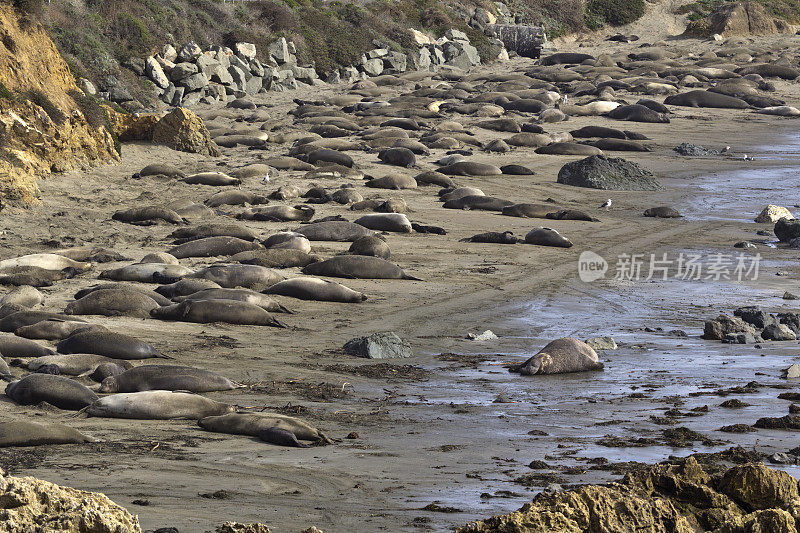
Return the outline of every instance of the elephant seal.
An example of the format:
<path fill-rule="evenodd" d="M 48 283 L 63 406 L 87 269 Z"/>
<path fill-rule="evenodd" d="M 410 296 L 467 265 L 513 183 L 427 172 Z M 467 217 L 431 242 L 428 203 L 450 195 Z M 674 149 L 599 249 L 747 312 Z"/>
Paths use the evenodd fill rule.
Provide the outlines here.
<path fill-rule="evenodd" d="M 380 151 L 378 155 L 379 160 L 388 165 L 399 166 L 409 168 L 416 166 L 416 157 L 413 151 L 407 148 L 397 147 L 393 148 L 390 148 Z"/>
<path fill-rule="evenodd" d="M 297 232 L 285 231 L 273 234 L 267 237 L 261 244 L 269 250 L 290 250 L 302 252 L 307 254 L 311 252 L 310 240 L 304 235 Z"/>
<path fill-rule="evenodd" d="M 363 196 L 352 188 L 340 188 L 331 194 L 331 199 L 336 202 L 343 205 L 353 204 L 358 202 L 363 201 Z"/>
<path fill-rule="evenodd" d="M 717 108 L 746 109 L 751 107 L 748 103 L 741 99 L 723 94 L 701 90 L 695 90 L 670 96 L 665 99 L 664 104 L 688 107 Z"/>
<path fill-rule="evenodd" d="M 535 153 L 539 154 L 556 155 L 578 155 L 582 156 L 603 155 L 603 151 L 594 146 L 570 142 L 560 142 L 556 143 L 552 143 L 535 149 Z"/>
<path fill-rule="evenodd" d="M 44 445 L 75 444 L 95 442 L 93 438 L 89 437 L 70 427 L 56 423 L 41 424 L 27 421 L 5 421 L 0 423 L 0 448 L 13 447 L 24 447 Z"/>
<path fill-rule="evenodd" d="M 124 393 L 154 390 L 176 391 L 178 390 L 198 393 L 229 390 L 235 389 L 238 385 L 227 378 L 206 370 L 187 366 L 169 365 L 142 365 L 128 370 L 121 374 L 109 377 L 101 382 L 100 393 Z"/>
<path fill-rule="evenodd" d="M 297 198 L 302 194 L 301 190 L 297 187 L 293 185 L 285 185 L 269 194 L 269 198 L 277 200 L 287 200 Z"/>
<path fill-rule="evenodd" d="M 174 305 L 156 308 L 151 311 L 151 316 L 156 319 L 198 323 L 211 323 L 218 322 L 241 325 L 269 326 L 283 328 L 287 327 L 275 318 L 261 307 L 243 301 L 225 300 L 187 300 Z"/>
<path fill-rule="evenodd" d="M 175 265 L 180 265 L 179 260 L 172 255 L 168 253 L 164 252 L 158 252 L 154 253 L 150 253 L 145 256 L 138 262 L 142 264 L 151 263 L 159 263 Z"/>
<path fill-rule="evenodd" d="M 208 431 L 221 433 L 245 435 L 256 437 L 261 431 L 271 428 L 279 428 L 292 433 L 296 439 L 317 442 L 331 443 L 330 439 L 318 429 L 296 418 L 275 413 L 230 413 L 217 416 L 212 416 L 200 419 L 198 425 Z"/>
<path fill-rule="evenodd" d="M 172 239 L 178 239 L 184 241 L 193 240 L 208 237 L 227 236 L 249 241 L 253 241 L 258 238 L 258 234 L 247 228 L 238 224 L 232 223 L 211 223 L 192 227 L 180 228 L 170 233 L 168 237 Z"/>
<path fill-rule="evenodd" d="M 112 216 L 113 220 L 140 225 L 153 224 L 158 221 L 162 221 L 174 224 L 183 224 L 187 221 L 173 210 L 162 206 L 145 206 L 115 212 Z"/>
<path fill-rule="evenodd" d="M 620 106 L 607 113 L 607 117 L 617 120 L 638 122 L 647 123 L 669 123 L 670 119 L 666 115 L 657 112 L 645 106 L 634 104 Z"/>
<path fill-rule="evenodd" d="M 442 167 L 437 170 L 441 173 L 450 175 L 467 176 L 490 176 L 501 175 L 502 171 L 497 167 L 493 165 L 475 162 L 464 161 Z"/>
<path fill-rule="evenodd" d="M 16 403 L 22 405 L 34 405 L 42 402 L 46 402 L 61 409 L 70 410 L 80 410 L 91 404 L 98 399 L 97 395 L 87 387 L 69 378 L 55 375 L 37 373 L 26 376 L 19 380 L 9 383 L 5 390 L 5 394 Z"/>
<path fill-rule="evenodd" d="M 120 393 L 106 396 L 92 403 L 86 410 L 87 416 L 113 418 L 156 420 L 179 419 L 197 420 L 210 416 L 217 416 L 235 411 L 235 407 L 225 403 L 217 402 L 193 393 L 157 390 L 128 393 Z"/>
<path fill-rule="evenodd" d="M 358 303 L 367 299 L 366 295 L 334 282 L 311 277 L 299 277 L 282 281 L 263 291 L 266 294 L 272 294 L 292 297 L 304 300 L 337 302 L 344 303 Z"/>
<path fill-rule="evenodd" d="M 475 126 L 484 129 L 501 132 L 518 133 L 522 132 L 520 124 L 516 120 L 508 118 L 498 118 L 489 120 L 481 121 L 475 124 Z"/>
<path fill-rule="evenodd" d="M 489 232 L 478 234 L 468 238 L 461 239 L 461 242 L 488 243 L 499 244 L 516 244 L 520 240 L 510 231 L 506 231 L 504 232 Z"/>
<path fill-rule="evenodd" d="M 154 299 L 138 291 L 114 289 L 104 289 L 91 292 L 82 298 L 69 303 L 64 310 L 66 315 L 92 315 L 115 316 L 126 316 L 142 318 L 148 317 L 151 310 L 160 306 Z"/>
<path fill-rule="evenodd" d="M 366 187 L 375 188 L 399 190 L 404 189 L 413 189 L 417 188 L 417 183 L 414 177 L 397 174 L 392 174 L 370 180 L 365 183 Z"/>
<path fill-rule="evenodd" d="M 107 363 L 113 363 L 126 369 L 133 368 L 129 361 L 111 359 L 104 356 L 93 354 L 55 354 L 35 358 L 28 361 L 27 368 L 32 371 L 36 371 L 43 366 L 50 365 L 54 365 L 58 368 L 61 375 L 77 376 L 94 371 L 100 364 Z"/>
<path fill-rule="evenodd" d="M 302 250 L 287 248 L 276 248 L 272 249 L 244 252 L 231 256 L 230 260 L 244 264 L 256 265 L 269 268 L 283 268 L 302 267 L 321 260 L 320 256 L 312 255 Z"/>
<path fill-rule="evenodd" d="M 565 64 L 580 64 L 587 60 L 595 60 L 594 56 L 582 53 L 566 52 L 558 52 L 541 59 L 540 64 L 543 66 L 547 66 Z"/>
<path fill-rule="evenodd" d="M 513 202 L 488 196 L 473 195 L 469 195 L 453 200 L 448 200 L 443 204 L 443 208 L 450 209 L 477 210 L 496 211 L 502 211 L 502 209 L 513 204 Z"/>
<path fill-rule="evenodd" d="M 290 206 L 270 206 L 258 208 L 249 208 L 236 216 L 242 220 L 283 222 L 292 221 L 308 221 L 312 219 L 316 212 L 314 208 L 303 204 L 292 207 Z"/>
<path fill-rule="evenodd" d="M 372 230 L 405 233 L 411 233 L 412 229 L 411 224 L 405 214 L 399 213 L 387 213 L 383 214 L 371 214 L 363 216 L 355 220 L 355 223 Z"/>
<path fill-rule="evenodd" d="M 40 267 L 30 266 L 21 266 L 19 267 L 10 267 L 0 270 L 0 284 L 5 285 L 43 287 L 47 287 L 52 286 L 54 282 L 71 278 L 79 273 L 76 269 L 69 267 L 59 271 L 46 269 Z"/>
<path fill-rule="evenodd" d="M 106 330 L 104 326 L 79 321 L 52 319 L 38 321 L 37 323 L 17 328 L 14 332 L 16 336 L 30 339 L 49 340 L 53 341 L 57 340 L 61 340 L 68 337 L 77 331 L 87 329 L 97 329 Z"/>
<path fill-rule="evenodd" d="M 418 278 L 405 273 L 399 266 L 377 257 L 354 255 L 342 255 L 303 267 L 304 274 L 346 278 L 367 279 L 402 279 L 422 281 Z"/>
<path fill-rule="evenodd" d="M 84 272 L 92 268 L 92 263 L 76 261 L 62 255 L 49 253 L 42 253 L 40 254 L 30 254 L 0 261 L 0 274 L 4 271 L 18 267 L 31 267 L 54 271 L 62 271 L 68 268 L 74 269 L 78 273 Z"/>
<path fill-rule="evenodd" d="M 610 138 L 602 138 L 587 144 L 601 150 L 616 151 L 648 152 L 652 151 L 651 148 L 633 140 Z"/>
<path fill-rule="evenodd" d="M 545 218 L 555 220 L 575 220 L 593 222 L 598 222 L 598 219 L 580 210 L 568 209 L 561 209 L 554 212 L 547 213 Z"/>
<path fill-rule="evenodd" d="M 189 300 L 230 300 L 244 302 L 260 307 L 266 311 L 272 312 L 291 313 L 290 311 L 264 294 L 247 289 L 217 288 L 219 289 L 208 289 L 202 290 L 187 296 L 176 297 L 175 302 L 180 303 Z"/>
<path fill-rule="evenodd" d="M 679 218 L 683 216 L 677 211 L 673 208 L 666 206 L 660 206 L 656 207 L 650 208 L 644 211 L 644 217 L 670 218 Z"/>
<path fill-rule="evenodd" d="M 31 286 L 22 285 L 16 287 L 4 295 L 0 300 L 0 306 L 8 304 L 14 304 L 29 308 L 41 304 L 43 300 L 43 296 L 36 288 Z"/>
<path fill-rule="evenodd" d="M 81 321 L 70 316 L 62 314 L 42 311 L 35 311 L 24 310 L 11 313 L 0 319 L 0 331 L 5 332 L 13 332 L 22 327 L 32 325 L 45 320 L 72 320 Z"/>
<path fill-rule="evenodd" d="M 19 357 L 24 358 L 45 356 L 54 354 L 55 351 L 29 339 L 20 338 L 15 336 L 6 336 L 0 336 L 0 354 L 4 357 Z"/>
<path fill-rule="evenodd" d="M 121 361 L 109 362 L 100 363 L 89 376 L 89 378 L 96 382 L 100 383 L 108 377 L 118 375 L 126 371 L 128 369 L 118 363 Z"/>
<path fill-rule="evenodd" d="M 192 294 L 201 290 L 213 288 L 222 288 L 219 284 L 213 281 L 205 279 L 185 278 L 174 283 L 157 287 L 154 291 L 164 296 L 170 298 Z"/>
<path fill-rule="evenodd" d="M 800 109 L 792 106 L 781 105 L 779 106 L 769 106 L 758 110 L 757 113 L 780 116 L 787 117 L 793 117 L 800 116 Z"/>
<path fill-rule="evenodd" d="M 215 194 L 208 198 L 204 203 L 207 207 L 219 207 L 225 205 L 256 205 L 269 203 L 269 199 L 265 196 L 246 191 L 236 190 L 231 190 L 227 191 L 222 191 Z"/>
<path fill-rule="evenodd" d="M 640 99 L 636 104 L 645 106 L 659 113 L 666 114 L 670 112 L 668 108 L 663 104 L 654 100 L 650 99 Z"/>
<path fill-rule="evenodd" d="M 366 236 L 355 240 L 348 249 L 348 253 L 354 255 L 361 255 L 377 257 L 384 259 L 390 259 L 391 251 L 387 243 L 383 239 L 376 236 Z"/>
<path fill-rule="evenodd" d="M 311 223 L 296 230 L 296 232 L 301 234 L 311 241 L 322 241 L 351 242 L 361 237 L 374 234 L 374 232 L 358 224 L 346 221 L 327 221 L 323 222 Z"/>
<path fill-rule="evenodd" d="M 584 342 L 571 338 L 561 338 L 550 342 L 535 355 L 522 364 L 511 368 L 510 371 L 519 373 L 523 375 L 539 375 L 569 373 L 597 370 L 601 370 L 605 367 L 599 360 L 597 352 Z"/>
<path fill-rule="evenodd" d="M 521 165 L 514 164 L 504 165 L 505 166 L 500 167 L 502 174 L 507 175 L 533 175 L 536 173 L 529 168 Z"/>
<path fill-rule="evenodd" d="M 555 230 L 549 228 L 541 227 L 531 230 L 525 237 L 525 242 L 529 244 L 545 246 L 560 247 L 568 248 L 573 246 L 573 243 Z"/>
<path fill-rule="evenodd" d="M 78 331 L 57 344 L 57 353 L 68 354 L 93 354 L 102 355 L 113 359 L 136 360 L 151 358 L 170 358 L 160 353 L 155 347 L 133 337 L 115 332 L 99 330 L 90 330 L 86 331 Z"/>
<path fill-rule="evenodd" d="M 569 132 L 575 138 L 607 138 L 626 139 L 627 137 L 623 131 L 613 128 L 590 125 Z"/>
<path fill-rule="evenodd" d="M 258 438 L 263 441 L 272 444 L 281 446 L 305 448 L 310 447 L 308 444 L 300 443 L 294 433 L 286 429 L 278 427 L 270 427 L 259 430 Z"/>
<path fill-rule="evenodd" d="M 483 191 L 474 187 L 461 187 L 454 189 L 444 189 L 439 192 L 440 200 L 444 202 L 461 199 L 467 196 L 485 196 Z"/>
<path fill-rule="evenodd" d="M 174 166 L 166 164 L 156 163 L 146 166 L 137 173 L 133 175 L 134 179 L 152 176 L 165 176 L 171 178 L 182 178 L 186 176 L 181 170 Z"/>
<path fill-rule="evenodd" d="M 351 168 L 355 165 L 354 160 L 347 154 L 334 150 L 323 148 L 312 151 L 304 156 L 304 158 L 308 163 L 315 165 L 331 163 Z"/>
<path fill-rule="evenodd" d="M 78 300 L 94 292 L 102 290 L 118 290 L 132 292 L 137 292 L 156 301 L 160 305 L 167 305 L 171 303 L 169 299 L 158 293 L 141 287 L 137 285 L 124 283 L 101 283 L 82 289 L 75 293 L 74 298 Z"/>
<path fill-rule="evenodd" d="M 545 134 L 525 132 L 514 135 L 506 140 L 507 144 L 513 146 L 531 148 L 537 148 L 548 145 L 554 141 L 550 136 Z"/>
<path fill-rule="evenodd" d="M 117 281 L 127 281 L 147 283 L 156 283 L 168 280 L 175 281 L 194 273 L 194 270 L 180 265 L 172 265 L 161 263 L 137 263 L 114 269 L 103 271 L 98 278 L 103 279 L 109 279 Z"/>
<path fill-rule="evenodd" d="M 550 204 L 542 204 L 523 203 L 519 204 L 514 204 L 503 208 L 502 213 L 504 215 L 525 218 L 546 218 L 547 214 L 553 212 L 554 206 Z"/>
<path fill-rule="evenodd" d="M 213 281 L 223 288 L 232 288 L 241 287 L 254 290 L 259 290 L 270 286 L 275 283 L 284 279 L 282 275 L 274 270 L 256 265 L 244 264 L 216 264 L 207 267 L 192 275 L 192 277 L 204 279 Z"/>
<path fill-rule="evenodd" d="M 195 184 L 215 186 L 241 185 L 241 180 L 233 177 L 221 172 L 202 172 L 190 175 L 183 179 L 184 182 L 190 184 Z"/>
<path fill-rule="evenodd" d="M 202 238 L 185 243 L 172 248 L 167 252 L 179 259 L 194 257 L 206 257 L 229 256 L 243 251 L 261 249 L 261 245 L 257 243 L 227 236 L 215 236 Z"/>

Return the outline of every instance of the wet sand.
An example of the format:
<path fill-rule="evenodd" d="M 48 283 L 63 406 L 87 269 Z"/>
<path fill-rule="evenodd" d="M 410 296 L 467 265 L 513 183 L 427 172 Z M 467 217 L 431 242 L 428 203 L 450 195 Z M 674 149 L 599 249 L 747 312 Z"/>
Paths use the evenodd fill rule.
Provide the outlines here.
<path fill-rule="evenodd" d="M 549 483 L 567 484 L 610 480 L 622 470 L 586 461 L 600 456 L 612 463 L 660 461 L 670 455 L 721 450 L 734 445 L 769 452 L 794 448 L 792 433 L 765 430 L 744 434 L 720 433 L 718 427 L 787 413 L 779 371 L 797 360 L 797 343 L 765 343 L 759 348 L 700 340 L 703 320 L 748 304 L 793 311 L 798 305 L 780 299 L 785 290 L 798 292 L 797 252 L 759 243 L 763 273 L 753 283 L 578 281 L 577 258 L 588 249 L 610 259 L 621 253 L 738 252 L 731 245 L 771 226 L 750 222 L 767 203 L 791 206 L 799 178 L 786 168 L 797 162 L 784 154 L 798 151 L 797 121 L 736 110 L 677 108 L 671 124 L 622 123 L 602 117 L 579 117 L 545 127 L 549 132 L 568 131 L 589 124 L 626 128 L 649 136 L 654 152 L 610 154 L 638 162 L 656 173 L 665 189 L 655 192 L 611 192 L 569 187 L 554 183 L 560 166 L 579 157 L 538 155 L 526 149 L 475 158 L 498 165 L 516 163 L 536 169 L 533 177 L 456 178 L 460 185 L 476 185 L 489 195 L 521 202 L 541 202 L 551 197 L 560 205 L 596 213 L 599 223 L 511 218 L 488 212 L 442 210 L 434 186 L 398 192 L 372 190 L 355 183 L 365 197 L 403 196 L 411 208 L 410 220 L 445 227 L 449 235 L 390 234 L 393 261 L 425 281 L 345 280 L 345 284 L 370 295 L 362 305 L 279 300 L 296 313 L 284 318 L 290 329 L 190 324 L 137 319 L 91 317 L 92 321 L 149 341 L 179 362 L 211 369 L 252 388 L 208 395 L 240 406 L 299 415 L 342 441 L 327 447 L 284 449 L 249 438 L 207 433 L 191 422 L 91 419 L 45 408 L 21 407 L 0 398 L 2 417 L 30 417 L 65 422 L 104 442 L 0 451 L 0 464 L 9 471 L 104 494 L 138 515 L 145 529 L 173 526 L 183 531 L 210 531 L 226 520 L 267 523 L 276 532 L 295 531 L 314 525 L 325 531 L 440 531 L 479 517 L 514 510 Z M 219 189 L 176 182 L 134 180 L 129 177 L 147 163 L 167 162 L 188 170 L 226 169 L 258 161 L 260 152 L 228 148 L 218 161 L 143 145 L 125 145 L 122 165 L 62 176 L 41 183 L 43 204 L 28 211 L 6 209 L 2 222 L 3 258 L 81 244 L 111 247 L 133 259 L 169 248 L 170 226 L 138 227 L 109 220 L 123 206 L 187 198 L 200 202 Z M 619 350 L 604 354 L 605 372 L 525 378 L 507 372 L 500 363 L 525 359 L 553 338 L 566 335 L 584 338 L 610 334 L 622 345 Z M 414 357 L 371 363 L 346 356 L 338 350 L 349 338 L 378 331 L 395 331 L 412 344 Z M 555 228 L 576 244 L 570 249 L 464 243 L 458 240 L 480 232 L 510 230 L 520 236 L 539 224 Z M 605 436 L 662 439 L 662 430 L 684 426 L 718 441 L 719 445 L 604 447 L 595 442 Z M 46 290 L 45 308 L 59 310 L 101 270 L 123 265 L 112 263 Z M 671 150 L 684 141 L 756 156 L 751 163 L 727 157 L 684 158 Z M 302 172 L 283 172 L 271 183 L 247 180 L 243 189 L 269 192 L 286 183 L 308 188 Z M 669 204 L 688 215 L 682 219 L 642 218 L 644 208 Z M 352 153 L 365 172 L 381 175 L 395 169 L 378 164 L 376 154 Z M 527 467 L 532 460 L 544 460 L 554 471 L 524 486 L 513 479 L 536 472 Z M 269 99 L 275 117 L 286 120 L 293 93 Z M 673 407 L 695 416 L 676 416 L 676 426 L 662 426 L 651 421 Z M 266 235 L 299 224 L 254 222 L 245 224 Z M 753 392 L 726 395 L 716 392 L 756 380 L 762 386 Z M 317 217 L 338 214 L 355 219 L 345 207 L 328 204 L 317 207 Z M 492 329 L 500 339 L 484 342 L 466 341 L 466 333 Z M 326 257 L 346 249 L 346 244 L 314 243 L 315 252 Z M 754 405 L 734 411 L 717 405 L 734 396 Z M 779 93 L 796 102 L 797 85 L 778 81 Z M 419 164 L 427 171 L 445 151 L 437 150 Z M 494 72 L 526 67 L 524 59 L 493 68 Z M 596 209 L 609 195 L 615 204 L 607 214 Z M 509 136 L 475 129 L 482 140 Z M 453 512 L 420 510 L 434 501 Z M 668 335 L 673 328 L 687 331 L 687 339 Z M 774 197 L 769 192 L 772 178 L 781 181 Z M 284 153 L 285 147 L 271 146 L 269 155 Z M 321 88 L 320 97 L 338 91 Z M 467 125 L 478 119 L 458 116 Z M 190 266 L 204 261 L 182 260 Z"/>

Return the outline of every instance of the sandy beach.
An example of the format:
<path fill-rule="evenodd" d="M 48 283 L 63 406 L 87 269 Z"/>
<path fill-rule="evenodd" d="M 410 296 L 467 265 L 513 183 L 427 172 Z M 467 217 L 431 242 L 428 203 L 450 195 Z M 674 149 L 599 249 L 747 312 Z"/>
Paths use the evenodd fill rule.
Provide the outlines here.
<path fill-rule="evenodd" d="M 797 251 L 776 247 L 777 238 L 755 234 L 772 226 L 751 221 L 769 202 L 796 210 L 798 121 L 744 110 L 673 107 L 670 124 L 621 123 L 604 117 L 577 117 L 545 127 L 550 134 L 591 124 L 630 129 L 647 136 L 653 152 L 608 152 L 638 163 L 656 174 L 663 188 L 653 192 L 600 191 L 556 184 L 559 168 L 580 156 L 539 155 L 524 147 L 496 155 L 476 150 L 473 161 L 530 166 L 535 176 L 458 177 L 456 182 L 514 202 L 545 202 L 592 213 L 600 222 L 513 218 L 491 212 L 442 209 L 435 185 L 400 191 L 372 190 L 350 180 L 365 198 L 403 197 L 412 221 L 445 228 L 448 235 L 387 233 L 393 261 L 421 280 L 346 280 L 346 285 L 369 295 L 363 304 L 339 304 L 275 298 L 295 313 L 282 318 L 288 329 L 98 317 L 90 321 L 145 340 L 180 363 L 210 369 L 249 387 L 207 395 L 241 407 L 296 415 L 325 430 L 337 443 L 308 449 L 282 448 L 249 438 L 205 432 L 192 421 L 138 421 L 91 418 L 55 409 L 18 406 L 2 396 L 0 409 L 3 419 L 29 418 L 64 422 L 98 439 L 99 443 L 0 450 L 0 465 L 9 471 L 104 494 L 138 515 L 144 530 L 174 526 L 180 531 L 211 531 L 224 521 L 263 522 L 277 532 L 299 531 L 313 525 L 325 531 L 442 531 L 483 516 L 512 511 L 547 486 L 606 481 L 618 477 L 632 462 L 653 463 L 674 455 L 719 451 L 735 446 L 771 453 L 795 447 L 793 433 L 769 430 L 740 434 L 718 432 L 721 426 L 785 414 L 789 402 L 776 398 L 788 386 L 779 371 L 798 361 L 797 342 L 731 345 L 700 339 L 704 321 L 748 304 L 772 311 L 797 309 L 796 302 L 781 300 L 784 291 L 800 292 Z M 109 247 L 134 260 L 170 248 L 172 225 L 136 226 L 110 220 L 121 207 L 187 199 L 201 203 L 219 188 L 130 177 L 147 164 L 163 161 L 186 171 L 228 170 L 285 152 L 289 146 L 268 144 L 268 150 L 224 149 L 222 158 L 205 158 L 144 144 L 125 144 L 121 164 L 58 176 L 40 183 L 42 204 L 27 210 L 6 208 L 1 224 L 2 258 L 80 245 Z M 614 263 L 620 254 L 739 254 L 734 242 L 752 240 L 762 258 L 758 280 L 614 281 Z M 612 336 L 621 348 L 601 354 L 605 371 L 558 376 L 523 376 L 509 373 L 501 363 L 525 360 L 551 339 Z M 389 330 L 410 342 L 415 355 L 404 360 L 368 361 L 345 355 L 340 349 L 349 338 Z M 521 237 L 537 225 L 554 228 L 574 242 L 570 249 L 460 242 L 476 233 L 508 230 Z M 132 261 L 99 265 L 86 274 L 43 289 L 46 310 L 62 310 L 77 290 L 91 285 L 100 272 Z M 578 280 L 578 256 L 589 249 L 612 263 L 606 279 L 588 283 Z M 270 182 L 247 179 L 240 188 L 265 194 L 289 183 L 308 189 L 302 172 L 282 171 Z M 294 93 L 254 97 L 291 130 Z M 730 154 L 684 158 L 672 150 L 683 141 L 718 150 L 731 146 Z M 379 176 L 396 169 L 379 164 L 375 153 L 350 152 L 363 172 Z M 479 118 L 452 114 L 483 142 L 511 135 L 471 127 Z M 299 227 L 299 223 L 241 222 L 262 235 Z M 510 63 L 477 69 L 476 74 L 525 70 L 531 61 L 515 57 Z M 645 208 L 669 205 L 686 215 L 678 219 L 644 218 Z M 345 205 L 315 204 L 316 218 L 334 215 L 357 218 Z M 313 252 L 326 258 L 346 250 L 349 243 L 314 242 Z M 777 80 L 775 93 L 792 104 L 800 94 L 796 83 Z M 591 54 L 634 48 L 637 44 L 596 43 L 579 49 Z M 706 440 L 680 442 L 663 431 L 682 427 L 699 432 Z M 433 169 L 445 150 L 434 150 L 405 175 Z M 719 45 L 698 41 L 676 41 L 666 45 L 699 52 Z M 720 402 L 736 396 L 753 405 L 739 410 L 720 408 Z M 314 101 L 344 90 L 332 86 L 301 97 Z M 472 342 L 466 335 L 491 330 L 498 339 Z M 236 215 L 242 208 L 225 205 L 217 210 L 219 220 Z M 677 409 L 674 426 L 657 423 L 670 409 Z M 727 391 L 754 381 L 759 383 L 742 394 Z M 630 447 L 630 440 L 645 437 L 658 442 Z M 188 267 L 213 262 L 195 258 L 180 261 Z M 533 460 L 545 461 L 548 470 L 529 469 Z M 336 188 L 348 180 L 325 180 L 322 186 Z M 609 196 L 614 201 L 609 212 L 597 209 Z M 763 39 L 763 46 L 780 46 L 782 38 Z M 620 93 L 630 103 L 642 96 Z M 411 91 L 413 82 L 393 90 Z M 199 114 L 218 111 L 199 106 Z"/>

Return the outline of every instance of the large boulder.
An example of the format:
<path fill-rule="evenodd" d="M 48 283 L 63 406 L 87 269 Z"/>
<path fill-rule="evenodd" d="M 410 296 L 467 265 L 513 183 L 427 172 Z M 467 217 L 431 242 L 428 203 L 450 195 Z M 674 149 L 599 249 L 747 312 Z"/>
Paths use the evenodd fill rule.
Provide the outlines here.
<path fill-rule="evenodd" d="M 634 162 L 619 158 L 613 158 L 600 155 L 594 155 L 581 160 L 565 164 L 559 172 L 557 182 L 563 184 L 581 187 L 609 190 L 656 190 L 660 187 L 654 175 Z"/>
<path fill-rule="evenodd" d="M 392 332 L 382 332 L 352 339 L 345 344 L 343 348 L 346 354 L 373 359 L 400 358 L 404 358 L 412 356 L 410 344 L 402 339 Z"/>
<path fill-rule="evenodd" d="M 796 238 L 800 237 L 800 220 L 784 218 L 780 218 L 776 223 L 774 229 L 775 234 L 781 242 L 789 242 Z"/>
<path fill-rule="evenodd" d="M 153 143 L 158 144 L 163 144 L 175 150 L 212 156 L 216 157 L 222 154 L 216 144 L 211 140 L 210 135 L 202 119 L 190 110 L 182 108 L 177 108 L 163 117 L 155 126 L 153 130 Z"/>
<path fill-rule="evenodd" d="M 145 73 L 149 79 L 159 87 L 165 90 L 169 85 L 169 80 L 162 67 L 156 59 L 152 56 L 147 58 L 145 66 Z"/>
<path fill-rule="evenodd" d="M 732 334 L 741 333 L 755 335 L 755 328 L 740 318 L 722 314 L 715 319 L 705 322 L 703 338 L 709 340 L 721 340 L 725 339 L 727 335 Z"/>
<path fill-rule="evenodd" d="M 738 2 L 734 3 L 721 3 L 712 13 L 709 17 L 707 34 L 719 34 L 724 36 L 747 35 L 768 35 L 778 33 L 778 27 L 773 17 L 768 13 L 763 5 L 755 2 Z"/>
<path fill-rule="evenodd" d="M 800 505 L 797 480 L 787 473 L 769 468 L 761 464 L 749 464 L 732 468 L 723 475 L 719 483 L 718 490 L 728 496 L 738 504 L 750 512 L 772 508 L 788 509 Z"/>
<path fill-rule="evenodd" d="M 11 477 L 0 471 L 0 531 L 16 532 L 55 531 L 86 533 L 142 533 L 138 518 L 100 493 L 87 492 L 57 485 L 31 477 Z"/>
<path fill-rule="evenodd" d="M 755 218 L 755 222 L 760 223 L 774 223 L 783 218 L 790 219 L 794 218 L 791 212 L 785 207 L 770 204 L 762 210 L 760 214 Z"/>

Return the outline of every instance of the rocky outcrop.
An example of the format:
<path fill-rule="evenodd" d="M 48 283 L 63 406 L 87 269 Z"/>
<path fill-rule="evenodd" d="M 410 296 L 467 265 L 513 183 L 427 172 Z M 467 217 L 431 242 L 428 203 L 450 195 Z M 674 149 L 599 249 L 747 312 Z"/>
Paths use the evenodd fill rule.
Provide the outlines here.
<path fill-rule="evenodd" d="M 165 145 L 175 150 L 218 157 L 222 154 L 216 144 L 211 140 L 209 132 L 201 118 L 191 111 L 184 108 L 177 108 L 160 119 L 153 129 L 152 139 L 155 144 Z"/>
<path fill-rule="evenodd" d="M 781 219 L 787 219 L 791 220 L 795 218 L 790 211 L 785 207 L 770 204 L 762 210 L 760 214 L 755 218 L 755 222 L 760 223 L 775 223 Z"/>
<path fill-rule="evenodd" d="M 563 184 L 581 187 L 609 190 L 656 190 L 660 187 L 652 173 L 633 162 L 620 158 L 612 158 L 599 155 L 594 155 L 581 160 L 565 164 L 559 172 L 557 182 Z"/>
<path fill-rule="evenodd" d="M 31 477 L 11 477 L 0 471 L 0 533 L 16 533 L 28 531 L 66 532 L 77 533 L 141 533 L 138 518 L 110 500 L 103 494 L 82 491 L 67 487 L 63 487 Z"/>
<path fill-rule="evenodd" d="M 748 464 L 731 468 L 720 476 L 710 476 L 692 456 L 677 464 L 659 464 L 646 471 L 629 474 L 619 482 L 602 485 L 588 485 L 567 491 L 540 494 L 516 512 L 471 523 L 460 529 L 461 533 L 509 532 L 522 533 L 542 532 L 557 533 L 645 531 L 652 533 L 694 533 L 698 531 L 713 531 L 717 533 L 741 533 L 750 532 L 797 533 L 796 517 L 800 517 L 800 504 L 796 480 L 787 473 L 774 470 L 760 464 Z"/>
<path fill-rule="evenodd" d="M 713 11 L 709 18 L 709 33 L 718 34 L 725 36 L 744 35 L 769 35 L 778 33 L 779 29 L 774 18 L 770 16 L 763 5 L 755 2 L 738 2 L 734 3 L 723 3 Z"/>
<path fill-rule="evenodd" d="M 79 90 L 66 64 L 41 26 L 30 21 L 23 23 L 20 14 L 4 2 L 0 7 L 0 33 L 4 37 L 0 41 L 0 201 L 24 204 L 35 203 L 38 195 L 37 178 L 60 172 L 118 160 L 114 138 L 108 126 L 108 116 L 96 101 Z"/>

